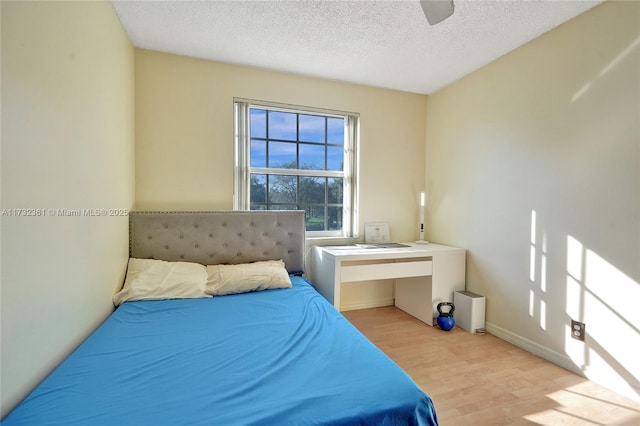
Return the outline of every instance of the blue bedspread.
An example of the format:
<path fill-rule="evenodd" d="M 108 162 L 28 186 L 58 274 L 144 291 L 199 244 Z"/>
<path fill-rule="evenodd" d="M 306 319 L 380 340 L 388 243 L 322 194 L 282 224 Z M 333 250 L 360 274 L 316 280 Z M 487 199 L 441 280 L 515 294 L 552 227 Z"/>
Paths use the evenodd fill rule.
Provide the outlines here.
<path fill-rule="evenodd" d="M 334 309 L 303 278 L 295 277 L 291 288 L 203 299 L 126 302 L 2 422 L 2 426 L 25 425 L 311 425 L 436 425 L 437 421 L 431 399 L 392 361 L 371 343 Z"/>

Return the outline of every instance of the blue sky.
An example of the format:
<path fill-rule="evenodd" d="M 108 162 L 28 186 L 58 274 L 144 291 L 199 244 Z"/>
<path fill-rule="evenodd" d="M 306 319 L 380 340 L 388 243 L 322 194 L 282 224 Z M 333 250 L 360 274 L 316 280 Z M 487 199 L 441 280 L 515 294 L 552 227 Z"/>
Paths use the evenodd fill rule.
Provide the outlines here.
<path fill-rule="evenodd" d="M 300 144 L 300 163 L 316 169 L 324 169 L 325 131 L 325 117 L 299 114 L 299 126 L 300 140 L 311 144 Z M 269 138 L 296 141 L 296 114 L 284 112 L 269 112 Z M 296 160 L 296 143 L 274 142 L 269 142 L 270 162 L 270 167 L 277 167 Z M 328 143 L 343 145 L 344 141 L 344 119 L 340 118 L 329 117 L 327 123 Z M 251 138 L 265 138 L 267 114 L 265 110 L 251 109 Z M 251 166 L 256 167 L 266 167 L 266 142 L 252 139 L 251 148 Z M 327 146 L 328 170 L 341 170 L 343 162 L 343 146 Z"/>

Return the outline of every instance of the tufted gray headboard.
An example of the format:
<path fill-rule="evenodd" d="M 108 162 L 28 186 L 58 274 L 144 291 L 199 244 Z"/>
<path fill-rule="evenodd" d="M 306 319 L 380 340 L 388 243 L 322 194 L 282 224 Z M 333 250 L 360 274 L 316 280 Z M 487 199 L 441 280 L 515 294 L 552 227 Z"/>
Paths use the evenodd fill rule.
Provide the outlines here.
<path fill-rule="evenodd" d="M 283 259 L 289 273 L 301 273 L 304 269 L 305 224 L 304 211 L 231 211 L 185 212 L 134 211 L 130 213 L 130 258 L 149 258 L 168 261 L 180 261 L 201 263 L 205 265 L 246 263 L 260 260 Z"/>

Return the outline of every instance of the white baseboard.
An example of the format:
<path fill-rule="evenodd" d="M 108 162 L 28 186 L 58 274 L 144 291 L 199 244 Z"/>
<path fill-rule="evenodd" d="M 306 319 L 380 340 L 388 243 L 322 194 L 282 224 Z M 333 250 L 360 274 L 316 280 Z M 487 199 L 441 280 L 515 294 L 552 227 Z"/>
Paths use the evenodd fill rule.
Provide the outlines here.
<path fill-rule="evenodd" d="M 382 299 L 372 300 L 364 303 L 348 304 L 341 304 L 340 311 L 346 311 L 363 309 L 380 307 L 387 306 L 394 306 L 394 299 L 392 298 L 390 299 Z"/>
<path fill-rule="evenodd" d="M 584 372 L 577 366 L 573 362 L 569 357 L 564 354 L 559 353 L 548 348 L 523 337 L 513 333 L 492 323 L 488 322 L 486 324 L 486 331 L 518 347 L 568 370 L 583 377 L 586 377 Z"/>

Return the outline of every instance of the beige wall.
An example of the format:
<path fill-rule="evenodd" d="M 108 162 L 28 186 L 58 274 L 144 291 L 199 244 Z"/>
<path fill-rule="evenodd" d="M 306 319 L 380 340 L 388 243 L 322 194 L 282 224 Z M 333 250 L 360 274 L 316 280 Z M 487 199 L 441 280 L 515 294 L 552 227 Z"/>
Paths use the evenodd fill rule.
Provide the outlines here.
<path fill-rule="evenodd" d="M 419 196 L 424 180 L 425 96 L 296 76 L 136 49 L 136 209 L 231 209 L 233 192 L 233 98 L 238 97 L 356 112 L 361 114 L 360 160 L 360 229 L 366 221 L 389 221 L 393 239 L 414 241 L 418 236 L 417 228 Z M 367 305 L 387 302 L 393 297 L 392 286 L 387 283 L 376 283 L 345 293 L 345 304 L 358 303 Z"/>
<path fill-rule="evenodd" d="M 427 229 L 432 240 L 468 248 L 467 289 L 487 296 L 488 330 L 637 399 L 640 394 L 640 363 L 632 346 L 640 341 L 640 199 L 640 3 L 609 1 L 580 16 L 428 98 L 427 115 L 426 182 L 430 192 Z M 585 344 L 569 338 L 570 318 L 586 322 L 587 338 Z"/>
<path fill-rule="evenodd" d="M 179 209 L 232 209 L 233 173 L 233 97 L 239 97 L 357 112 L 361 113 L 361 195 L 361 221 L 389 221 L 394 236 L 401 239 L 413 239 L 417 237 L 415 230 L 419 192 L 422 188 L 424 165 L 424 120 L 426 97 L 419 95 L 308 78 L 136 49 L 136 207 L 140 209 L 174 208 Z"/>
<path fill-rule="evenodd" d="M 122 282 L 128 255 L 128 226 L 126 217 L 63 217 L 50 213 L 48 209 L 132 208 L 134 196 L 134 53 L 109 2 L 1 2 L 2 65 L 1 96 L 2 110 L 1 209 L 45 209 L 45 217 L 13 217 L 6 210 L 2 217 L 1 252 L 1 418 L 18 402 L 112 311 L 111 297 Z"/>

